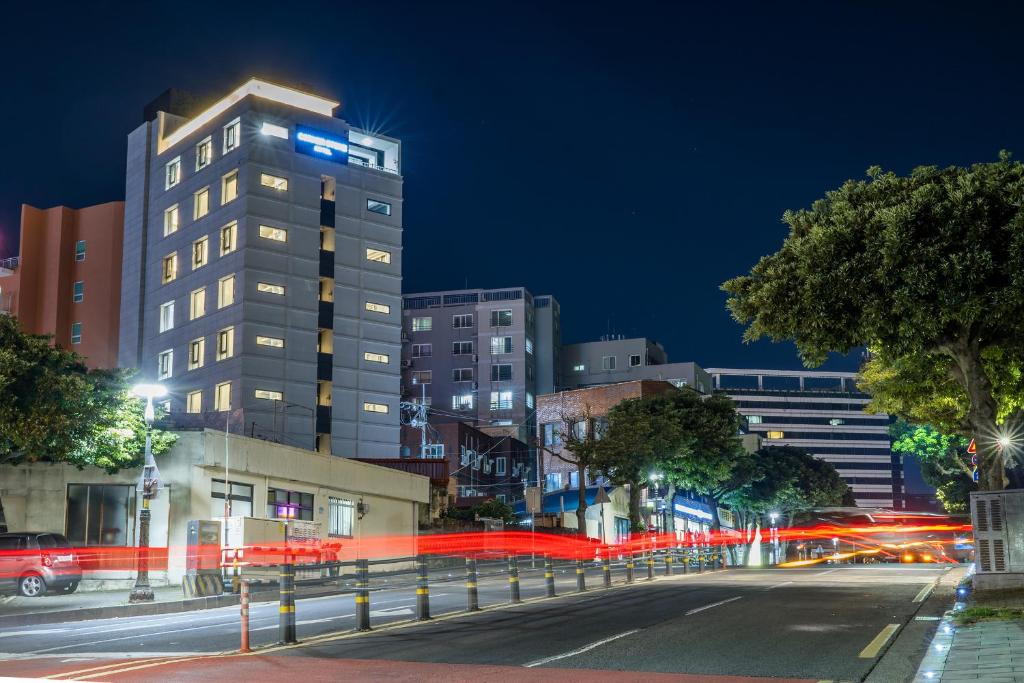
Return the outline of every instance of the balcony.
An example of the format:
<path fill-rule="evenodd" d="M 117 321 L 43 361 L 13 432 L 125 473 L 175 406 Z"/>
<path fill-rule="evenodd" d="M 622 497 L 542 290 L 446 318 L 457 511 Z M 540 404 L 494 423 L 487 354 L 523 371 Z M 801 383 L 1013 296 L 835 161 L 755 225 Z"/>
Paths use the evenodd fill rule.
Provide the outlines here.
<path fill-rule="evenodd" d="M 400 146 L 399 141 L 373 134 L 353 128 L 349 132 L 349 140 L 348 161 L 349 165 L 355 165 L 390 174 L 400 175 Z"/>
<path fill-rule="evenodd" d="M 0 259 L 0 277 L 13 275 L 20 263 L 20 257 L 10 257 L 5 259 Z"/>

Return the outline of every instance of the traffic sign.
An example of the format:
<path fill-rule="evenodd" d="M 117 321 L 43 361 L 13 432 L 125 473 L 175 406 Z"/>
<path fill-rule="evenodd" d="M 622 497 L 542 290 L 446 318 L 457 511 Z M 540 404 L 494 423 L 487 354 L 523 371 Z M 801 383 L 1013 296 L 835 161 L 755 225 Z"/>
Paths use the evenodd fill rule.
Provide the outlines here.
<path fill-rule="evenodd" d="M 977 453 L 977 449 L 975 439 L 972 438 L 969 445 L 967 449 L 967 453 L 972 455 Z"/>
<path fill-rule="evenodd" d="M 971 463 L 973 466 L 977 466 L 978 462 L 978 457 L 976 453 L 971 455 Z"/>
<path fill-rule="evenodd" d="M 593 503 L 595 505 L 597 505 L 611 502 L 610 498 L 607 493 L 604 487 L 599 487 Z"/>
<path fill-rule="evenodd" d="M 976 468 L 973 472 L 973 481 L 975 482 L 979 482 L 979 472 Z"/>

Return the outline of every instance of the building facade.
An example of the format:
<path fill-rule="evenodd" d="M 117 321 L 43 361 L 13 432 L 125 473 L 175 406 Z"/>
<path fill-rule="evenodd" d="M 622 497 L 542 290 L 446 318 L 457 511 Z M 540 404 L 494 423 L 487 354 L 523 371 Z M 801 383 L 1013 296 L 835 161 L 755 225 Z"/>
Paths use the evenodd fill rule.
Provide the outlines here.
<path fill-rule="evenodd" d="M 338 102 L 254 78 L 209 106 L 177 108 L 175 97 L 148 108 L 145 122 L 128 136 L 128 145 L 119 359 L 122 366 L 141 368 L 144 377 L 167 385 L 172 422 L 193 427 L 207 425 L 335 455 L 365 458 L 398 456 L 402 237 L 401 149 L 399 141 L 355 129 L 334 115 Z"/>
<path fill-rule="evenodd" d="M 862 411 L 871 398 L 856 388 L 855 373 L 711 368 L 707 371 L 713 376 L 715 390 L 726 394 L 736 402 L 738 411 L 746 417 L 751 432 L 761 435 L 764 446 L 787 445 L 804 448 L 819 458 L 833 464 L 852 490 L 858 506 L 903 509 L 903 476 L 900 455 L 892 453 L 888 429 L 890 420 L 887 414 L 867 414 Z"/>
<path fill-rule="evenodd" d="M 561 351 L 561 376 L 559 388 L 569 390 L 639 380 L 659 380 L 671 382 L 677 386 L 688 386 L 703 394 L 710 394 L 712 386 L 711 376 L 694 362 L 669 363 L 667 354 L 659 343 L 645 338 L 625 338 L 621 336 L 612 336 L 598 341 L 565 345 Z"/>
<path fill-rule="evenodd" d="M 474 289 L 408 294 L 403 297 L 402 395 L 404 400 L 427 403 L 430 407 L 430 422 L 463 421 L 492 433 L 506 433 L 524 442 L 535 429 L 536 397 L 540 389 L 554 387 L 560 338 L 559 303 L 551 296 L 534 296 L 523 287 L 497 290 Z"/>
<path fill-rule="evenodd" d="M 77 209 L 61 206 L 45 209 L 22 205 L 19 255 L 0 261 L 0 312 L 16 316 L 27 333 L 52 335 L 57 345 L 83 356 L 87 365 L 93 368 L 117 367 L 124 211 L 124 203 L 118 201 Z"/>

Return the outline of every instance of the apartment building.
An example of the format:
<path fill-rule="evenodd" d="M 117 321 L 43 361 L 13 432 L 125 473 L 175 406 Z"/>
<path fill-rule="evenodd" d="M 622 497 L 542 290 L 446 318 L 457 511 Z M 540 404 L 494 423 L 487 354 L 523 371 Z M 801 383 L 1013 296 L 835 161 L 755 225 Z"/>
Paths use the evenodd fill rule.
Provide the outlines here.
<path fill-rule="evenodd" d="M 61 206 L 43 209 L 22 204 L 19 255 L 0 260 L 0 314 L 16 315 L 26 333 L 53 335 L 54 344 L 82 355 L 90 368 L 112 368 L 117 366 L 119 325 L 124 203 L 117 201 L 78 209 Z"/>
<path fill-rule="evenodd" d="M 858 506 L 903 509 L 903 478 L 901 457 L 892 452 L 888 428 L 890 420 L 887 414 L 869 414 L 862 412 L 871 397 L 856 388 L 855 373 L 839 372 L 709 368 L 715 390 L 726 394 L 736 402 L 738 411 L 746 417 L 751 432 L 760 435 L 764 446 L 787 445 L 804 448 L 819 458 L 833 464 L 853 491 Z"/>
<path fill-rule="evenodd" d="M 550 296 L 534 296 L 524 287 L 502 289 L 475 289 L 406 294 L 403 298 L 402 394 L 404 399 L 430 405 L 430 422 L 464 421 L 491 433 L 505 433 L 525 442 L 535 428 L 535 401 L 539 392 L 555 386 L 560 330 L 558 301 Z"/>
<path fill-rule="evenodd" d="M 335 115 L 338 101 L 254 78 L 204 107 L 187 98 L 166 97 L 147 107 L 145 121 L 128 138 L 119 364 L 140 367 L 144 377 L 168 386 L 171 421 L 183 426 L 212 426 L 335 455 L 368 458 L 398 457 L 401 335 L 402 190 L 400 141 L 354 127 Z"/>
<path fill-rule="evenodd" d="M 569 390 L 639 380 L 656 380 L 667 381 L 679 387 L 687 386 L 703 394 L 710 394 L 712 387 L 711 376 L 694 362 L 669 363 L 667 354 L 661 344 L 646 338 L 626 338 L 621 335 L 608 335 L 597 341 L 569 344 L 562 347 L 561 356 L 560 389 Z"/>

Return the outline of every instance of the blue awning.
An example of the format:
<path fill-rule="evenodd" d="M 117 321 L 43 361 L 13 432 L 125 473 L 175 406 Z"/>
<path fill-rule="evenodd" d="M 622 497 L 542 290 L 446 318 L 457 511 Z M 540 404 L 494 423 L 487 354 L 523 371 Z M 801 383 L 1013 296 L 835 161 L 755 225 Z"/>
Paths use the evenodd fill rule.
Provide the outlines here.
<path fill-rule="evenodd" d="M 575 512 L 578 506 L 578 489 L 568 489 L 545 494 L 543 498 L 542 514 L 560 513 L 564 508 L 564 512 Z M 600 487 L 595 486 L 586 488 L 585 493 L 588 506 L 592 505 Z M 527 514 L 525 500 L 520 500 L 513 505 L 514 511 L 517 516 L 523 516 Z M 605 489 L 610 496 L 616 487 L 610 486 Z"/>
<path fill-rule="evenodd" d="M 700 501 L 677 493 L 673 497 L 673 512 L 674 516 L 690 519 L 704 523 L 711 523 L 713 519 L 713 514 L 710 506 Z"/>

